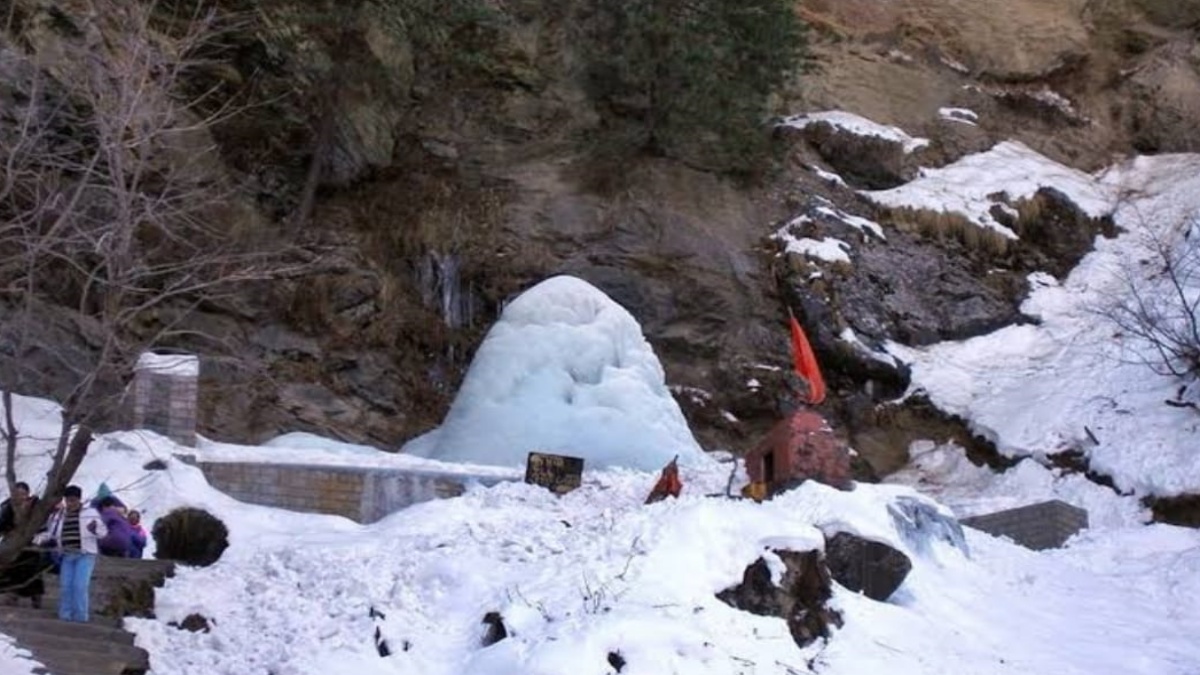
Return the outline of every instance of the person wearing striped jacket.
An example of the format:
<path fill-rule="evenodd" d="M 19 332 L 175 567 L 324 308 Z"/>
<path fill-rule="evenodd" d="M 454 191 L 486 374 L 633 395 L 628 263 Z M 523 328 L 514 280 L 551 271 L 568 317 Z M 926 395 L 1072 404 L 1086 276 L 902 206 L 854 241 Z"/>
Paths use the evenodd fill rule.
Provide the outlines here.
<path fill-rule="evenodd" d="M 64 621 L 89 622 L 89 610 L 90 583 L 98 552 L 98 541 L 108 533 L 98 511 L 82 502 L 82 490 L 73 484 L 65 489 L 63 502 L 50 519 L 47 536 L 61 554 L 60 577 L 61 593 L 58 610 L 59 618 Z"/>

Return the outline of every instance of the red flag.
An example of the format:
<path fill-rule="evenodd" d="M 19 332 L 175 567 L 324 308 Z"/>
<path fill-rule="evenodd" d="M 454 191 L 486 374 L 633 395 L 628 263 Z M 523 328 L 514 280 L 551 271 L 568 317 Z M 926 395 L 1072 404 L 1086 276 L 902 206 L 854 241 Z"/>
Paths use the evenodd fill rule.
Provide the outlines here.
<path fill-rule="evenodd" d="M 815 405 L 822 403 L 825 399 L 826 393 L 826 387 L 815 355 L 803 330 L 793 314 L 789 312 L 793 362 L 796 373 L 809 383 L 808 403 Z"/>

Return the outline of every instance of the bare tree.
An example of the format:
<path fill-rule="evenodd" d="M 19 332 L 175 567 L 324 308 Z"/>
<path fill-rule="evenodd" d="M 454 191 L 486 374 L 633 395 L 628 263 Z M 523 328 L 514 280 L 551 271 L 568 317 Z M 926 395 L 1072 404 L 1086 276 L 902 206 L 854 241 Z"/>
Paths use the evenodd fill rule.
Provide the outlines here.
<path fill-rule="evenodd" d="M 194 73 L 221 58 L 219 45 L 225 26 L 220 15 L 199 2 L 180 15 L 181 2 L 167 6 L 136 0 L 92 0 L 68 29 L 22 51 L 0 44 L 7 71 L 19 73 L 13 103 L 0 112 L 0 264 L 0 312 L 9 315 L 0 332 L 0 381 L 4 405 L 5 477 L 12 492 L 20 433 L 12 413 L 12 391 L 43 391 L 46 373 L 30 368 L 30 353 L 55 356 L 59 347 L 38 336 L 50 305 L 69 306 L 90 348 L 59 360 L 56 376 L 71 383 L 61 397 L 62 423 L 39 506 L 13 537 L 0 544 L 0 565 L 12 558 L 30 539 L 85 457 L 96 422 L 113 418 L 137 356 L 146 351 L 198 333 L 182 323 L 192 309 L 250 283 L 303 273 L 312 263 L 300 257 L 288 258 L 257 229 L 235 225 L 236 185 L 221 169 L 210 130 L 237 110 L 214 91 L 194 91 Z"/>
<path fill-rule="evenodd" d="M 1124 294 L 1103 309 L 1104 314 L 1115 324 L 1124 336 L 1134 338 L 1134 357 L 1160 375 L 1178 377 L 1184 385 L 1172 405 L 1197 406 L 1183 400 L 1182 393 L 1190 384 L 1200 381 L 1200 294 L 1200 215 L 1192 214 L 1175 227 L 1159 231 L 1144 226 L 1142 246 L 1144 254 L 1126 262 L 1120 273 Z"/>

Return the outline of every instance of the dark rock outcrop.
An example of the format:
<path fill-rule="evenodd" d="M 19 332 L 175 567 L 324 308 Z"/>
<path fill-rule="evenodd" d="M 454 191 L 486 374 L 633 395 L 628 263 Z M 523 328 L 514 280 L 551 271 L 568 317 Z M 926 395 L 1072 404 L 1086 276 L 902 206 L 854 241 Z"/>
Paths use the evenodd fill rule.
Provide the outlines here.
<path fill-rule="evenodd" d="M 771 569 L 762 557 L 746 568 L 742 582 L 738 585 L 719 592 L 717 597 L 730 606 L 759 615 L 784 618 L 797 645 L 803 648 L 819 638 L 829 638 L 832 627 L 841 627 L 843 623 L 840 614 L 826 605 L 832 594 L 830 572 L 820 551 L 800 551 L 776 550 L 774 554 L 782 560 L 785 570 L 778 584 L 773 582 Z"/>
<path fill-rule="evenodd" d="M 873 189 L 886 189 L 898 186 L 912 179 L 916 173 L 917 164 L 901 143 L 879 137 L 856 134 L 840 130 L 827 122 L 813 122 L 799 132 L 785 127 L 780 130 L 780 134 L 786 136 L 798 134 L 811 144 L 819 156 L 840 175 L 856 188 Z"/>
<path fill-rule="evenodd" d="M 835 581 L 853 592 L 860 592 L 873 600 L 886 601 L 900 586 L 912 568 L 912 563 L 905 554 L 883 543 L 866 539 L 847 532 L 840 532 L 826 539 L 826 558 L 830 573 Z"/>
<path fill-rule="evenodd" d="M 184 631 L 209 633 L 211 630 L 211 624 L 209 619 L 203 615 L 198 613 L 193 613 L 188 615 L 181 622 L 170 622 L 168 625 Z"/>
<path fill-rule="evenodd" d="M 1186 527 L 1200 528 L 1200 494 L 1185 494 L 1172 497 L 1154 497 L 1144 500 L 1146 504 L 1151 510 L 1155 521 Z"/>

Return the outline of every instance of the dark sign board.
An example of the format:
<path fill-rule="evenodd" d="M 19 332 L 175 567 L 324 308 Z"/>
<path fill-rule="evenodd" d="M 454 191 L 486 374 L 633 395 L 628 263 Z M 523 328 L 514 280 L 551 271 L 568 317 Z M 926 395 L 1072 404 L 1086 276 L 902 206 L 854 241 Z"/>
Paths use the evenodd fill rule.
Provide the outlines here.
<path fill-rule="evenodd" d="M 584 459 L 576 457 L 532 452 L 528 454 L 525 478 L 525 483 L 539 485 L 547 488 L 559 495 L 565 494 L 579 487 L 581 483 Z"/>

